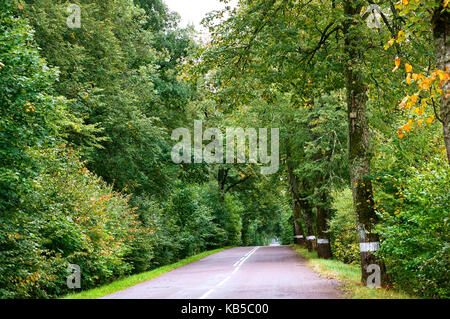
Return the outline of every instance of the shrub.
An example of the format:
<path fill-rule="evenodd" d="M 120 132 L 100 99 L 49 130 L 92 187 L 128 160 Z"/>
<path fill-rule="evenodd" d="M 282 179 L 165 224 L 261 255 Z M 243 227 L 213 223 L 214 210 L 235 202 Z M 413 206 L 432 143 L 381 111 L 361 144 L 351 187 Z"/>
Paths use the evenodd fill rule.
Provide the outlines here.
<path fill-rule="evenodd" d="M 137 234 L 151 231 L 141 227 L 134 210 L 129 207 L 127 198 L 118 193 L 113 192 L 112 188 L 86 169 L 72 151 L 62 148 L 54 148 L 45 150 L 35 150 L 28 153 L 41 165 L 41 173 L 31 181 L 32 187 L 22 197 L 16 212 L 3 219 L 0 240 L 2 248 L 0 255 L 2 262 L 0 270 L 0 297 L 39 298 L 53 297 L 68 292 L 66 281 L 68 274 L 66 270 L 69 264 L 77 264 L 81 267 L 82 289 L 90 288 L 132 272 L 133 265 L 125 260 L 125 256 L 133 250 L 133 240 Z"/>
<path fill-rule="evenodd" d="M 405 181 L 403 188 L 398 191 L 398 199 L 395 203 L 397 208 L 394 212 L 382 208 L 384 223 L 379 229 L 383 239 L 381 253 L 386 262 L 388 271 L 395 285 L 413 293 L 424 296 L 438 298 L 449 298 L 450 285 L 449 242 L 450 235 L 448 222 L 450 215 L 450 177 L 448 164 L 432 162 L 426 169 L 422 170 L 411 168 L 411 178 Z M 386 206 L 395 206 L 391 203 L 386 203 Z"/>
<path fill-rule="evenodd" d="M 333 207 L 336 212 L 329 222 L 329 229 L 331 241 L 331 247 L 333 255 L 336 259 L 351 264 L 360 262 L 359 244 L 357 235 L 356 220 L 353 203 L 352 193 L 350 189 L 346 189 L 333 195 L 334 199 Z"/>

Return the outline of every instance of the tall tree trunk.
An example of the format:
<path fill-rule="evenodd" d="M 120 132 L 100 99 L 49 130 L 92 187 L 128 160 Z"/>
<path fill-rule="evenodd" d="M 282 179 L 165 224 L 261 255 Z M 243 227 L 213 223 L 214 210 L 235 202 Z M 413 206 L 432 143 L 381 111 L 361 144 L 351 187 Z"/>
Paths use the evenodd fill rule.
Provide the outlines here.
<path fill-rule="evenodd" d="M 450 71 L 450 40 L 449 35 L 450 15 L 447 10 L 442 10 L 444 9 L 443 5 L 444 1 L 442 0 L 440 6 L 435 9 L 432 22 L 435 48 L 435 52 L 437 60 L 437 67 L 442 70 L 446 71 Z M 440 117 L 443 123 L 443 135 L 447 153 L 448 162 L 450 163 L 450 105 L 449 100 L 446 96 L 450 91 L 450 81 L 446 81 L 442 89 L 444 92 L 440 102 Z"/>
<path fill-rule="evenodd" d="M 332 257 L 329 235 L 327 232 L 328 228 L 327 222 L 330 217 L 330 210 L 326 204 L 328 203 L 326 194 L 323 194 L 321 200 L 324 205 L 317 207 L 317 247 L 318 257 L 321 258 L 328 259 Z"/>
<path fill-rule="evenodd" d="M 308 251 L 311 252 L 316 250 L 316 239 L 314 230 L 313 211 L 312 207 L 309 202 L 310 201 L 304 200 L 300 200 L 303 213 L 303 218 L 305 223 L 306 231 L 306 243 Z"/>
<path fill-rule="evenodd" d="M 294 229 L 294 243 L 303 246 L 305 246 L 305 241 L 306 241 L 302 223 L 301 220 L 301 211 L 300 202 L 297 200 L 295 200 L 293 205 Z"/>
<path fill-rule="evenodd" d="M 294 168 L 292 163 L 288 158 L 287 164 L 289 184 L 293 206 L 294 240 L 295 244 L 305 245 L 305 235 L 301 221 L 301 204 L 299 200 L 298 189 L 298 182 L 294 172 Z"/>
<path fill-rule="evenodd" d="M 344 4 L 345 21 L 343 27 L 345 42 L 344 49 L 347 56 L 345 67 L 349 130 L 349 162 L 354 206 L 357 218 L 357 226 L 361 252 L 362 282 L 366 284 L 375 277 L 371 276 L 373 271 L 379 274 L 379 282 L 383 287 L 389 283 L 384 263 L 374 255 L 379 248 L 379 237 L 374 231 L 374 227 L 378 221 L 374 208 L 372 185 L 371 180 L 367 177 L 370 173 L 369 134 L 366 118 L 367 87 L 364 81 L 361 69 L 364 57 L 363 38 L 361 34 L 362 23 L 357 23 L 360 19 L 359 15 L 362 8 L 362 1 L 354 0 L 346 0 Z"/>

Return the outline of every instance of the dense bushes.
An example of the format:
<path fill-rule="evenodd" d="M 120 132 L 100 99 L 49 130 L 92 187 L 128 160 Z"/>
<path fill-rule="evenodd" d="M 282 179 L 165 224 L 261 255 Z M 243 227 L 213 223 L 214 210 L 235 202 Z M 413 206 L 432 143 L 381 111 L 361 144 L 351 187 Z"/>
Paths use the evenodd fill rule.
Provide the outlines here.
<path fill-rule="evenodd" d="M 21 204 L 16 206 L 18 212 L 2 221 L 2 231 L 5 237 L 2 241 L 1 297 L 51 297 L 67 292 L 66 281 L 68 274 L 66 270 L 69 264 L 77 264 L 81 268 L 83 288 L 93 287 L 130 272 L 133 267 L 133 263 L 127 263 L 124 257 L 133 249 L 132 242 L 136 234 L 148 233 L 152 230 L 140 226 L 135 213 L 127 204 L 127 198 L 119 194 L 86 169 L 71 150 L 54 148 L 32 152 L 31 156 L 37 159 L 41 167 L 41 173 L 32 180 L 30 189 L 21 197 Z"/>
<path fill-rule="evenodd" d="M 96 80 L 91 83 L 73 73 L 66 62 L 87 66 L 89 61 L 97 60 L 98 48 L 81 36 L 86 29 L 76 30 L 71 36 L 67 30 L 46 30 L 48 19 L 62 19 L 66 8 L 57 3 L 44 7 L 43 2 L 27 3 L 25 8 L 12 1 L 6 1 L 0 12 L 0 99 L 1 103 L 0 138 L 0 298 L 45 298 L 59 296 L 69 292 L 66 284 L 68 264 L 80 265 L 82 289 L 88 289 L 132 273 L 141 272 L 209 249 L 241 243 L 242 217 L 243 209 L 239 198 L 231 193 L 220 193 L 215 180 L 209 178 L 211 170 L 182 168 L 169 162 L 170 152 L 167 130 L 184 110 L 175 105 L 177 116 L 173 114 L 163 122 L 151 111 L 176 99 L 180 105 L 187 97 L 186 87 L 177 82 L 175 69 L 189 46 L 189 38 L 180 30 L 165 30 L 176 26 L 175 17 L 167 14 L 165 6 L 157 6 L 167 21 L 156 30 L 143 29 L 134 17 L 145 19 L 144 12 L 129 1 L 111 1 L 115 6 L 104 8 L 93 2 L 89 4 L 105 14 L 117 7 L 126 8 L 130 12 L 120 11 L 132 26 L 128 31 L 136 33 L 135 51 L 132 56 L 119 54 L 121 41 L 128 41 L 130 35 L 121 33 L 124 28 L 117 22 L 107 21 L 114 30 L 106 33 L 104 44 L 114 46 L 114 51 L 105 50 L 106 59 L 92 68 L 87 67 L 82 70 Z M 107 62 L 119 58 L 126 60 L 133 71 L 124 76 L 116 64 Z M 162 56 L 148 49 L 150 36 L 154 30 Z M 35 44 L 34 31 L 21 15 L 25 10 L 39 35 L 40 52 Z M 65 57 L 59 57 L 54 46 L 55 37 L 70 48 L 64 52 Z M 50 68 L 40 54 L 44 53 L 61 70 Z M 83 24 L 100 23 L 96 17 L 85 16 Z M 152 81 L 160 88 L 161 96 L 153 91 Z M 168 53 L 177 63 L 166 63 Z M 110 82 L 104 75 L 110 72 L 114 75 Z M 160 68 L 160 74 L 152 67 L 157 64 Z M 116 90 L 121 86 L 132 91 Z M 82 50 L 82 46 L 89 47 L 90 52 Z M 66 28 L 55 22 L 56 28 Z M 57 92 L 67 97 L 56 97 Z M 46 10 L 55 14 L 45 14 Z"/>
<path fill-rule="evenodd" d="M 449 226 L 448 222 L 450 215 L 450 177 L 448 165 L 433 161 L 424 169 L 411 168 L 399 178 L 388 177 L 378 178 L 377 208 L 382 221 L 377 230 L 382 238 L 381 249 L 379 253 L 385 261 L 392 283 L 397 287 L 416 295 L 437 298 L 449 298 L 450 284 Z M 330 221 L 330 232 L 334 257 L 346 263 L 359 263 L 359 251 L 356 227 L 354 221 L 354 212 L 350 189 L 335 194 L 334 206 L 336 213 Z"/>
<path fill-rule="evenodd" d="M 141 272 L 205 250 L 230 245 L 265 245 L 276 236 L 286 245 L 293 242 L 293 223 L 288 186 L 293 200 L 301 204 L 308 234 L 324 235 L 326 215 L 334 213 L 328 225 L 334 257 L 346 263 L 358 263 L 360 258 L 351 190 L 335 192 L 333 209 L 329 194 L 332 189 L 341 189 L 349 180 L 345 148 L 346 122 L 343 83 L 332 80 L 341 78 L 341 62 L 332 67 L 332 55 L 322 58 L 327 76 L 317 71 L 323 67 L 300 70 L 296 60 L 290 72 L 285 61 L 276 68 L 282 76 L 275 77 L 272 54 L 280 51 L 278 28 L 268 27 L 261 35 L 277 44 L 275 50 L 259 50 L 257 45 L 247 52 L 261 69 L 232 75 L 234 62 L 235 51 L 214 50 L 198 59 L 192 52 L 206 53 L 192 41 L 191 30 L 179 28 L 177 16 L 169 11 L 161 0 L 82 0 L 82 28 L 71 29 L 66 26 L 67 2 L 42 0 L 26 1 L 2 0 L 0 18 L 0 297 L 16 298 L 53 297 L 66 293 L 67 265 L 81 265 L 83 289 L 94 287 L 128 274 Z M 443 166 L 442 159 L 425 166 L 444 149 L 441 139 L 441 126 L 433 122 L 435 117 L 419 120 L 414 130 L 403 122 L 406 108 L 397 112 L 385 112 L 405 91 L 396 83 L 400 78 L 387 79 L 384 63 L 393 62 L 387 56 L 368 64 L 368 72 L 380 72 L 386 79 L 367 86 L 367 116 L 373 148 L 370 152 L 373 189 L 381 224 L 377 230 L 383 238 L 381 251 L 394 284 L 416 294 L 433 297 L 449 297 L 448 219 L 450 211 L 448 166 Z M 281 162 L 295 165 L 270 177 L 259 175 L 259 167 L 252 164 L 188 165 L 172 163 L 170 131 L 178 127 L 191 127 L 194 119 L 201 119 L 208 127 L 281 127 Z M 239 25 L 244 19 L 230 19 L 227 23 L 239 22 L 236 34 L 225 25 L 218 28 L 216 44 L 233 46 L 249 25 Z M 275 17 L 280 25 L 295 25 L 298 15 Z M 379 83 L 392 87 L 381 97 Z M 190 66 L 204 60 L 200 73 Z M 302 24 L 307 32 L 317 32 L 308 24 Z M 428 64 L 428 53 L 418 57 Z M 417 114 L 430 110 L 415 108 Z M 318 63 L 312 55 L 308 63 Z M 303 80 L 310 84 L 301 90 Z M 236 14 L 245 14 L 246 10 L 237 10 Z M 412 130 L 406 137 L 402 130 Z"/>
<path fill-rule="evenodd" d="M 241 241 L 241 219 L 235 208 L 240 204 L 231 196 L 226 196 L 222 199 L 218 191 L 208 184 L 200 185 L 192 185 L 179 182 L 173 189 L 172 193 L 167 197 L 167 201 L 161 205 L 153 201 L 139 199 L 138 203 L 144 223 L 150 225 L 154 229 L 153 248 L 153 257 L 148 265 L 155 267 L 176 261 L 180 259 L 200 252 L 206 249 L 212 249 L 232 245 L 239 245 Z"/>
<path fill-rule="evenodd" d="M 344 189 L 343 191 L 334 193 L 334 198 L 333 209 L 335 210 L 335 214 L 329 222 L 329 228 L 331 243 L 332 255 L 338 260 L 340 260 L 346 263 L 360 263 L 359 242 L 357 236 L 357 231 L 355 222 L 356 218 L 354 212 L 352 194 L 350 189 Z"/>
<path fill-rule="evenodd" d="M 449 165 L 433 161 L 426 169 L 422 170 L 411 168 L 410 177 L 399 192 L 398 200 L 391 200 L 391 205 L 396 204 L 397 208 L 394 212 L 383 209 L 383 215 L 384 225 L 379 229 L 383 237 L 383 243 L 381 252 L 386 261 L 388 270 L 395 285 L 413 293 L 430 297 L 449 298 L 450 284 L 450 253 L 449 249 L 450 233 L 449 229 L 450 205 L 450 182 Z"/>

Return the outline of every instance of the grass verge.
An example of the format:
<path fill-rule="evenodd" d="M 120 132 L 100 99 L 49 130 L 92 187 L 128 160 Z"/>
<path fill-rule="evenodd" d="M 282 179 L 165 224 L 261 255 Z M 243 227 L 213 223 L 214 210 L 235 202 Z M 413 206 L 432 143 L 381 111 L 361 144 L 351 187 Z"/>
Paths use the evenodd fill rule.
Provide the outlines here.
<path fill-rule="evenodd" d="M 337 280 L 342 284 L 341 288 L 345 293 L 346 297 L 356 299 L 414 299 L 416 298 L 396 289 L 372 288 L 365 286 L 361 283 L 361 266 L 346 264 L 340 261 L 329 259 L 321 259 L 317 257 L 317 252 L 308 252 L 308 250 L 297 245 L 293 245 L 294 249 L 307 260 L 307 265 L 311 267 L 315 272 L 319 273 L 322 277 L 331 278 Z"/>
<path fill-rule="evenodd" d="M 62 299 L 94 299 L 102 297 L 138 284 L 155 278 L 163 274 L 180 267 L 201 259 L 207 256 L 227 249 L 232 247 L 225 247 L 223 248 L 217 249 L 204 252 L 181 260 L 175 263 L 168 265 L 149 271 L 137 274 L 118 280 L 106 285 L 77 293 L 64 296 Z"/>

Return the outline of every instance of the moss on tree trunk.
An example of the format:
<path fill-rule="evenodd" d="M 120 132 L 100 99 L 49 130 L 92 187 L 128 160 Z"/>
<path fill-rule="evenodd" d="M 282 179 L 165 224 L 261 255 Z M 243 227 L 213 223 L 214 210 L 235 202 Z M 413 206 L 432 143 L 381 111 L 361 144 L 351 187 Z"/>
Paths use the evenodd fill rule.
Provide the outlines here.
<path fill-rule="evenodd" d="M 380 269 L 380 281 L 382 286 L 386 286 L 388 282 L 385 266 L 383 261 L 376 257 L 375 252 L 379 243 L 379 237 L 373 230 L 378 221 L 374 207 L 372 185 L 371 181 L 368 177 L 370 171 L 369 130 L 366 117 L 367 87 L 365 83 L 361 69 L 364 61 L 364 50 L 361 32 L 362 24 L 358 22 L 362 5 L 361 1 L 349 1 L 344 2 L 344 12 L 347 18 L 343 25 L 345 40 L 344 50 L 347 56 L 345 67 L 349 131 L 349 157 L 351 181 L 354 207 L 356 211 L 358 235 L 361 248 L 362 281 L 365 285 L 371 273 L 369 265 L 378 265 Z"/>

